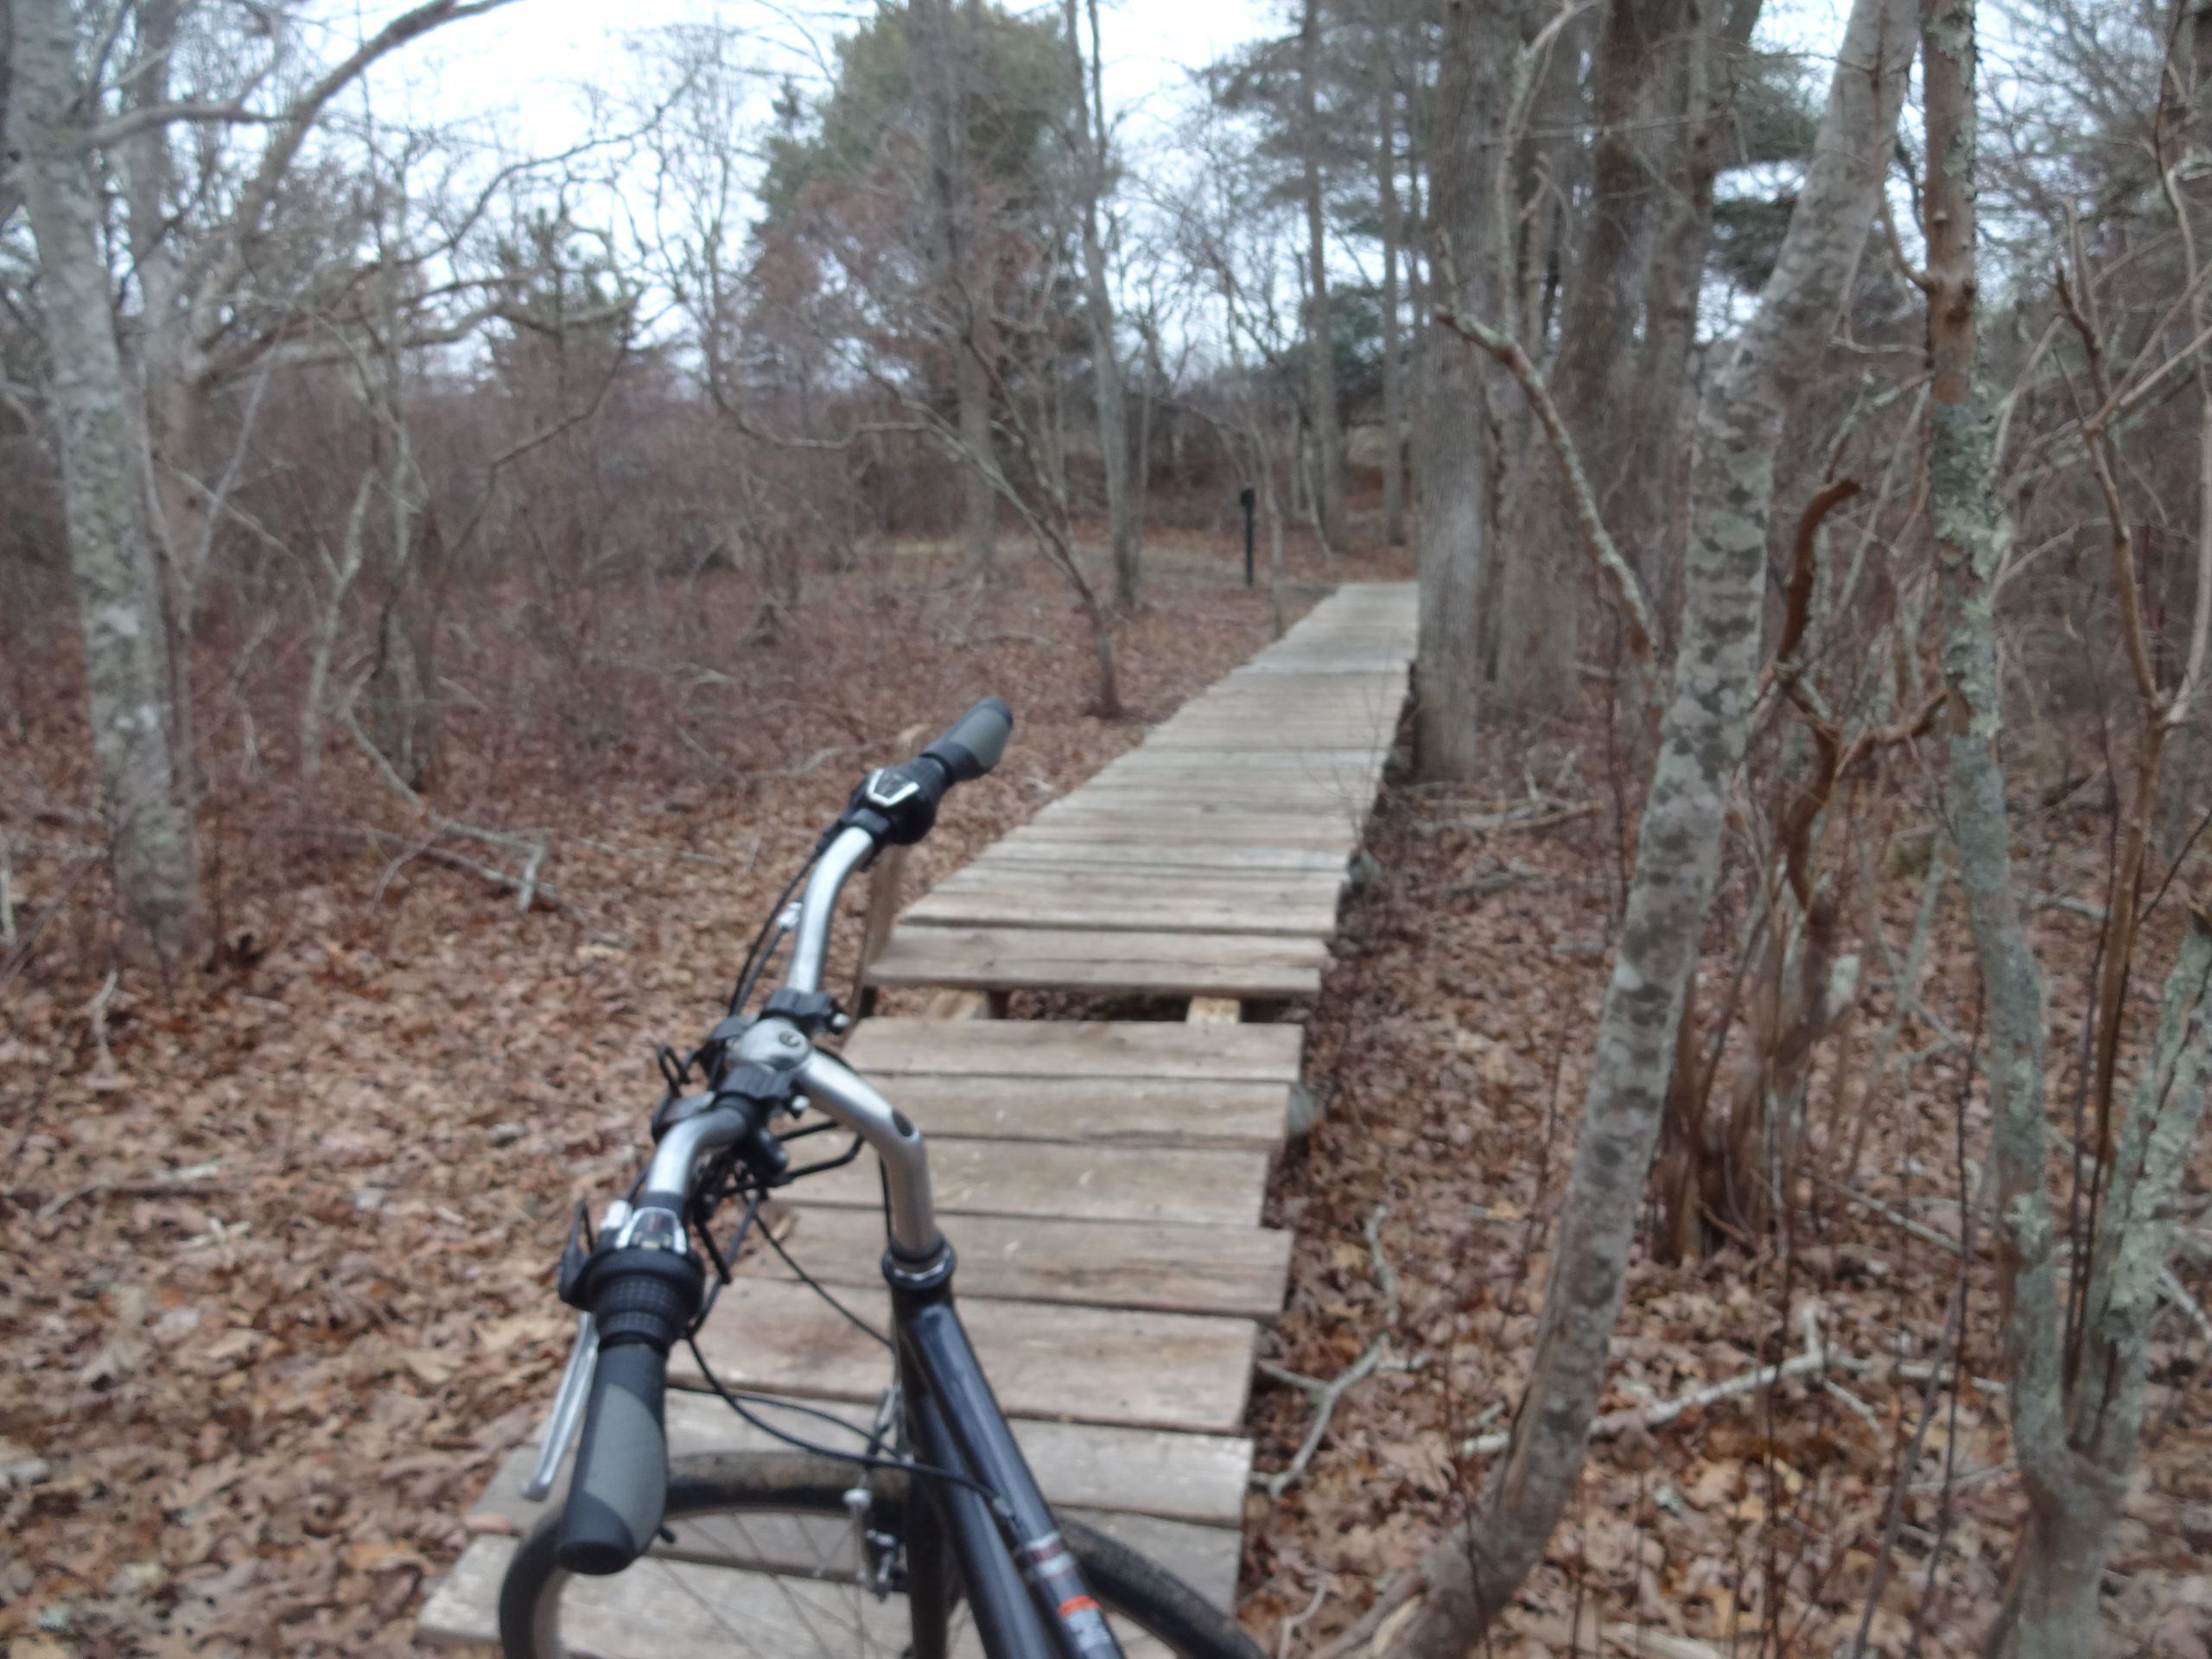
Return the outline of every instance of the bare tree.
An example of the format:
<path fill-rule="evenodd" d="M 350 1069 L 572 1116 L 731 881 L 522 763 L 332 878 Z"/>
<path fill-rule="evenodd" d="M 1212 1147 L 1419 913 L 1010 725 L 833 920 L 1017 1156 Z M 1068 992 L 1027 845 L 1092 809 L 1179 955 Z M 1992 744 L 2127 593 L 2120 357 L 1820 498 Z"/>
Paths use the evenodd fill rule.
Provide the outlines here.
<path fill-rule="evenodd" d="M 996 352 L 989 272 L 979 255 L 976 181 L 968 141 L 969 66 L 973 60 L 977 21 L 973 0 L 955 17 L 952 0 L 913 0 L 904 13 L 927 139 L 941 307 L 957 328 L 953 349 L 960 441 L 963 451 L 988 461 L 994 447 L 990 365 Z M 963 474 L 965 512 L 964 569 L 973 576 L 988 579 L 995 571 L 997 498 L 982 467 L 970 467 Z"/>
<path fill-rule="evenodd" d="M 1315 499 L 1320 537 L 1329 551 L 1341 553 L 1346 549 L 1344 455 L 1333 345 L 1321 150 L 1322 137 L 1317 102 L 1322 33 L 1319 0 L 1304 0 L 1300 35 L 1297 84 L 1302 193 L 1307 227 L 1306 346 L 1310 391 L 1312 431 L 1317 466 Z"/>
<path fill-rule="evenodd" d="M 2059 1659 L 2094 1647 L 2104 1571 L 2140 1430 L 2150 1333 L 2175 1217 L 2177 1192 L 2202 1115 L 2212 1053 L 2212 918 L 2199 910 L 2166 982 L 2163 1010 L 2138 1087 L 2117 1131 L 2101 1121 L 2094 1163 L 2103 1189 L 2088 1262 L 2074 1267 L 2082 1313 L 2070 1327 L 2062 1304 L 2058 1237 L 2049 1197 L 2044 1054 L 2050 1034 L 2042 971 L 2024 923 L 2013 873 L 1993 613 L 1994 581 L 2009 535 L 1991 484 L 1998 416 L 1978 362 L 1976 21 L 1974 0 L 1930 0 L 1924 22 L 1928 163 L 1923 204 L 1930 381 L 1929 501 L 1945 600 L 1944 673 L 1951 700 L 1947 794 L 1981 976 L 1988 1045 L 1997 1251 L 2013 1446 L 2030 1506 L 2001 1611 L 1986 1644 L 1996 1659 Z M 2082 424 L 2090 461 L 2109 512 L 2120 617 L 2144 723 L 2120 859 L 2139 863 L 2162 740 L 2197 696 L 2207 642 L 2201 613 L 2180 686 L 2161 687 L 2150 656 L 2128 529 L 2105 423 L 2116 408 L 2094 315 L 2062 273 L 2062 299 L 2088 356 L 2093 409 Z M 2133 869 L 2115 878 L 2104 950 L 2132 960 L 2137 897 Z M 2095 996 L 2100 1033 L 2114 1033 L 2120 1007 L 2111 974 L 2101 974 Z"/>
<path fill-rule="evenodd" d="M 1414 530 L 1421 594 L 1415 723 L 1417 763 L 1424 776 L 1437 780 L 1471 776 L 1478 766 L 1477 715 L 1483 691 L 1479 605 L 1491 555 L 1496 449 L 1477 359 L 1448 326 L 1427 316 L 1421 319 L 1412 459 L 1420 499 Z M 1418 120 L 1427 181 L 1429 245 L 1426 251 L 1430 306 L 1489 315 L 1493 294 L 1482 279 L 1494 268 L 1488 254 L 1494 220 L 1488 209 L 1486 122 L 1497 99 L 1498 22 L 1470 4 L 1445 7 L 1437 84 Z"/>
<path fill-rule="evenodd" d="M 1398 189 L 1398 152 L 1399 101 L 1395 54 L 1396 22 L 1391 0 L 1374 0 L 1373 71 L 1376 86 L 1376 159 L 1381 266 L 1380 292 L 1384 446 L 1383 480 L 1386 542 L 1395 547 L 1407 543 L 1404 454 L 1406 433 L 1405 367 L 1401 336 L 1399 271 L 1403 234 Z"/>
<path fill-rule="evenodd" d="M 73 10 L 66 0 L 15 0 L 10 130 L 41 258 L 41 300 L 52 346 L 54 416 L 59 428 L 71 563 L 75 580 L 96 764 L 116 887 L 132 945 L 167 969 L 182 965 L 205 947 L 208 925 L 200 893 L 192 826 L 178 787 L 169 726 L 173 716 L 159 572 L 138 507 L 140 480 L 101 238 L 102 192 L 94 155 L 99 97 L 79 79 Z"/>
<path fill-rule="evenodd" d="M 1118 353 L 1105 247 L 1100 234 L 1100 203 L 1107 187 L 1109 132 L 1103 96 L 1102 53 L 1096 0 L 1087 0 L 1090 57 L 1086 69 L 1077 0 L 1063 0 L 1072 77 L 1074 142 L 1085 305 L 1116 603 L 1125 610 L 1138 604 L 1140 577 L 1136 507 L 1130 477 L 1128 437 L 1122 365 Z"/>
<path fill-rule="evenodd" d="M 1394 1624 L 1385 1649 L 1393 1659 L 1441 1659 L 1481 1650 L 1482 1637 L 1541 1554 L 1580 1473 L 1675 1051 L 1680 1020 L 1717 877 L 1726 804 L 1745 740 L 1747 712 L 1759 665 L 1775 456 L 1792 393 L 1826 351 L 1857 253 L 1869 235 L 1916 34 L 1912 0 L 1855 0 L 1815 150 L 1773 276 L 1705 403 L 1683 638 L 1641 827 L 1620 941 L 1599 1027 L 1573 1173 L 1563 1203 L 1529 1373 L 1508 1442 L 1474 1511 L 1375 1605 L 1353 1634 L 1370 1634 L 1408 1601 L 1420 1606 Z"/>

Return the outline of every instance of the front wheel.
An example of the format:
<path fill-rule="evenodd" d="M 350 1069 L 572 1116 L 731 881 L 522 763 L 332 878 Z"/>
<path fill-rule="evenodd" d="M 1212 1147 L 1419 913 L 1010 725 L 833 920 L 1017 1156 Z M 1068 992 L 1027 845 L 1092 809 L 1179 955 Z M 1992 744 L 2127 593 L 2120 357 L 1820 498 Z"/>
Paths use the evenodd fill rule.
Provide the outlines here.
<path fill-rule="evenodd" d="M 552 1505 L 515 1554 L 500 1589 L 499 1629 L 505 1659 L 664 1659 L 675 1653 L 715 1652 L 783 1659 L 856 1659 L 862 1656 L 906 1656 L 938 1643 L 913 1628 L 913 1605 L 946 1587 L 925 1585 L 910 1598 L 909 1570 L 928 1572 L 940 1552 L 907 1548 L 906 1479 L 803 1453 L 713 1453 L 671 1461 L 664 1534 L 649 1554 L 620 1573 L 600 1578 L 570 1575 L 556 1565 L 560 1506 Z M 1183 1659 L 1260 1659 L 1259 1649 L 1232 1619 L 1152 1561 L 1091 1529 L 1067 1521 L 1061 1529 L 1130 1659 L 1171 1654 Z M 963 1605 L 954 1612 L 944 1650 L 963 1659 L 982 1652 Z"/>

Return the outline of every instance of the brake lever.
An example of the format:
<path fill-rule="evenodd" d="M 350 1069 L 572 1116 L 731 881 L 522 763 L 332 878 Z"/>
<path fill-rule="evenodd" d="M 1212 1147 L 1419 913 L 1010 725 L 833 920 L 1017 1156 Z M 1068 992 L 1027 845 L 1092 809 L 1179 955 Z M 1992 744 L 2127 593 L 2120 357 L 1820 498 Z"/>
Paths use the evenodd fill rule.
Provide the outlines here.
<path fill-rule="evenodd" d="M 565 1458 L 568 1446 L 588 1402 L 598 1354 L 598 1338 L 593 1315 L 584 1312 L 577 1316 L 576 1337 L 550 1414 L 543 1428 L 539 1455 L 531 1474 L 520 1489 L 524 1498 L 531 1502 L 542 1501 L 551 1492 Z"/>
<path fill-rule="evenodd" d="M 552 1408 L 542 1431 L 538 1459 L 520 1492 L 527 1501 L 540 1502 L 550 1493 L 589 1397 L 598 1353 L 598 1336 L 592 1313 L 578 1313 L 575 1337 Z M 618 1198 L 609 1204 L 601 1221 L 601 1236 L 619 1230 L 629 1217 L 630 1205 Z M 569 1277 L 568 1251 L 564 1251 L 563 1279 Z"/>

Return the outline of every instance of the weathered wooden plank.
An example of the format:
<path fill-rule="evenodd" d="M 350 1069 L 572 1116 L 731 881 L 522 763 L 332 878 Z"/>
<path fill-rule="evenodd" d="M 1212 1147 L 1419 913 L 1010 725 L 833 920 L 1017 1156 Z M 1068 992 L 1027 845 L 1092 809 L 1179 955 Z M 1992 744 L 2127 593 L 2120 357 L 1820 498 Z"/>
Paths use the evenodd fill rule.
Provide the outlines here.
<path fill-rule="evenodd" d="M 1358 843 L 1359 833 L 1345 822 L 1300 822 L 1269 814 L 1234 820 L 1169 820 L 1153 815 L 1125 813 L 1033 822 L 1020 833 L 1030 842 L 1052 840 L 1111 842 L 1160 848 L 1185 843 L 1217 846 L 1332 850 L 1345 859 Z"/>
<path fill-rule="evenodd" d="M 795 1624 L 794 1589 L 823 1602 L 819 1621 L 824 1628 L 842 1628 L 854 1603 L 850 1594 L 791 1578 L 776 1579 L 699 1564 L 652 1560 L 613 1579 L 582 1581 L 569 1598 L 595 1597 L 600 1618 L 569 1635 L 579 1650 L 620 1659 L 707 1659 L 709 1655 L 817 1651 L 818 1644 L 804 1624 Z M 1217 1606 L 1232 1608 L 1242 1542 L 1238 1531 L 1136 1516 L 1070 1512 L 1166 1567 Z M 497 1643 L 497 1592 L 517 1542 L 513 1537 L 476 1537 L 415 1621 L 417 1639 L 439 1647 Z M 1117 1628 L 1130 1659 L 1152 1659 L 1166 1651 L 1156 1643 Z M 876 1635 L 880 1652 L 897 1652 L 906 1645 L 905 1633 L 888 1625 Z M 970 1630 L 954 1651 L 963 1659 L 981 1654 Z M 903 1604 L 893 1601 L 870 1616 L 895 1615 Z M 857 1603 L 864 1610 L 874 1607 L 872 1597 Z"/>
<path fill-rule="evenodd" d="M 1215 766 L 1253 777 L 1313 770 L 1317 776 L 1334 776 L 1337 769 L 1380 769 L 1388 760 L 1389 747 L 1368 741 L 1334 749 L 1316 749 L 1303 753 L 1253 748 L 1242 742 L 1226 742 L 1209 751 L 1186 746 L 1169 752 L 1142 746 L 1115 759 L 1096 775 L 1152 770 L 1180 771 Z"/>
<path fill-rule="evenodd" d="M 1218 870 L 1323 874 L 1341 880 L 1347 865 L 1347 855 L 1328 849 L 1217 844 L 1210 842 L 1135 843 L 1027 839 L 1018 834 L 995 843 L 971 868 L 1003 868 L 1011 865 L 1090 871 L 1159 870 L 1172 873 L 1209 874 Z"/>
<path fill-rule="evenodd" d="M 912 1018 L 880 1017 L 863 1021 L 847 1039 L 842 1054 L 855 1067 L 870 1075 L 986 1076 L 1023 1078 L 1136 1078 L 1187 1081 L 1295 1083 L 1300 1076 L 1304 1031 L 1297 1026 L 1255 1025 L 1201 1032 L 1166 1021 L 1065 1021 L 1012 1020 L 955 1027 Z"/>
<path fill-rule="evenodd" d="M 1096 886 L 1008 880 L 972 883 L 959 888 L 940 887 L 910 906 L 902 921 L 908 925 L 1176 931 L 1198 934 L 1231 932 L 1327 938 L 1337 930 L 1337 892 L 1333 882 L 1322 895 L 1289 893 L 1258 884 L 1224 885 L 1203 893 L 1189 888 L 1146 892 L 1138 882 L 1117 892 Z"/>
<path fill-rule="evenodd" d="M 1126 1078 L 1046 1081 L 997 1077 L 877 1076 L 877 1085 L 931 1137 L 992 1138 L 1022 1141 L 1108 1143 L 1127 1147 L 1243 1147 L 1267 1151 L 1281 1146 L 1289 1087 L 1281 1083 L 1217 1083 Z"/>
<path fill-rule="evenodd" d="M 1375 791 L 1344 786 L 1332 782 L 1307 781 L 1294 785 L 1243 787 L 1234 785 L 1212 785 L 1201 780 L 1163 785 L 1134 779 L 1096 781 L 1063 798 L 1065 804 L 1094 809 L 1104 804 L 1121 810 L 1150 811 L 1163 808 L 1205 810 L 1218 814 L 1344 815 L 1353 821 L 1363 820 L 1371 810 Z"/>
<path fill-rule="evenodd" d="M 1182 1220 L 1213 1226 L 1253 1226 L 1258 1224 L 1269 1160 L 1264 1152 L 1230 1148 L 1164 1148 L 1026 1141 L 931 1138 L 928 1141 L 931 1179 L 937 1206 L 941 1212 L 1148 1222 Z M 882 1185 L 874 1155 L 868 1152 L 851 1164 L 810 1177 L 793 1192 L 805 1203 L 881 1210 Z"/>
<path fill-rule="evenodd" d="M 1007 1414 L 1228 1434 L 1241 1425 L 1256 1325 L 1244 1319 L 978 1298 L 962 1305 L 963 1321 Z M 726 1385 L 798 1397 L 874 1401 L 891 1376 L 888 1351 L 825 1305 L 815 1293 L 796 1282 L 740 1279 L 725 1287 L 698 1340 L 709 1363 Z M 887 1328 L 887 1300 L 879 1290 L 851 1288 L 840 1299 L 879 1331 Z M 672 1354 L 671 1376 L 690 1387 L 702 1382 L 687 1351 Z"/>
<path fill-rule="evenodd" d="M 1048 1502 L 1081 1509 L 1133 1512 L 1214 1526 L 1240 1526 L 1253 1446 L 1242 1438 L 1020 1418 L 1010 1421 L 1016 1440 Z M 788 1445 L 738 1415 L 712 1394 L 679 1389 L 667 1395 L 666 1419 L 671 1455 L 785 1449 Z M 498 1516 L 527 1526 L 539 1507 L 521 1496 L 521 1486 L 536 1459 L 540 1426 L 495 1476 L 470 1514 Z M 804 1414 L 765 1406 L 750 1408 L 764 1423 L 817 1445 L 840 1446 L 860 1442 Z M 820 1406 L 864 1432 L 874 1418 L 874 1403 Z"/>
<path fill-rule="evenodd" d="M 1057 988 L 1249 998 L 1304 998 L 1317 995 L 1329 956 L 1320 940 L 1249 934 L 901 926 L 867 973 L 870 982 L 883 986 L 938 986 L 967 988 Z"/>
<path fill-rule="evenodd" d="M 1233 1316 L 1270 1321 L 1281 1312 L 1287 1283 L 1291 1235 L 1278 1230 L 1189 1221 L 1096 1221 L 1026 1215 L 944 1213 L 942 1227 L 958 1253 L 957 1284 L 963 1295 Z M 839 1208 L 796 1202 L 786 1217 L 785 1249 L 809 1274 L 824 1283 L 874 1287 L 880 1282 L 885 1233 L 880 1209 Z M 750 1253 L 738 1271 L 762 1279 L 793 1276 L 779 1255 L 766 1250 Z"/>
<path fill-rule="evenodd" d="M 927 896 L 1001 893 L 1112 902 L 1158 899 L 1171 902 L 1221 902 L 1231 899 L 1268 906 L 1332 905 L 1342 885 L 1343 872 L 1271 869 L 1234 865 L 1185 872 L 1043 868 L 986 857 L 940 882 Z"/>
<path fill-rule="evenodd" d="M 1204 725 L 1156 727 L 1145 741 L 1149 748 L 1186 748 L 1210 750 L 1235 747 L 1256 753 L 1273 752 L 1307 758 L 1325 752 L 1354 749 L 1387 752 L 1395 728 L 1395 715 L 1354 729 L 1276 731 L 1251 721 L 1211 721 Z"/>

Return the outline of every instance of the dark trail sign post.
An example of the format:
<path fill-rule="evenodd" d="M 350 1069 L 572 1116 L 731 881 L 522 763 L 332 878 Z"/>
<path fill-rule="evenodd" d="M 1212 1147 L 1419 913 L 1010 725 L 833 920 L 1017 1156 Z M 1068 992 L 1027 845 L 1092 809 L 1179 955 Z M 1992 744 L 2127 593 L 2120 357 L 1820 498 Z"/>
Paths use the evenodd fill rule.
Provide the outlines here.
<path fill-rule="evenodd" d="M 1254 584 L 1254 516 L 1256 499 L 1255 491 L 1249 486 L 1241 490 L 1239 499 L 1243 515 L 1244 585 L 1250 588 Z"/>

